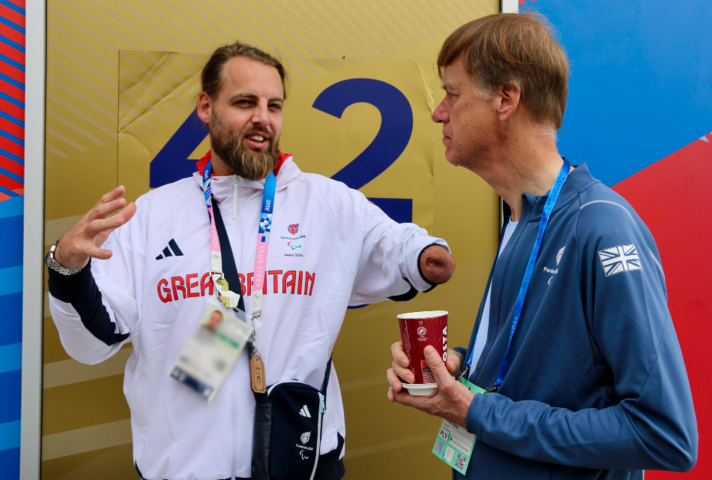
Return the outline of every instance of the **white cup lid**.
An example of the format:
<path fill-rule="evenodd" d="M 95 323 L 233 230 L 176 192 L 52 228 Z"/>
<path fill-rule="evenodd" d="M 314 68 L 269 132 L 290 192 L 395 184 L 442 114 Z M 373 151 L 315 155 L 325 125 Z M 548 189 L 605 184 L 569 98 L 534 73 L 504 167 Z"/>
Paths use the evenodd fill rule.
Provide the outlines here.
<path fill-rule="evenodd" d="M 397 315 L 397 318 L 406 320 L 415 319 L 425 319 L 444 316 L 449 314 L 448 312 L 443 310 L 436 311 L 428 311 L 405 313 Z"/>

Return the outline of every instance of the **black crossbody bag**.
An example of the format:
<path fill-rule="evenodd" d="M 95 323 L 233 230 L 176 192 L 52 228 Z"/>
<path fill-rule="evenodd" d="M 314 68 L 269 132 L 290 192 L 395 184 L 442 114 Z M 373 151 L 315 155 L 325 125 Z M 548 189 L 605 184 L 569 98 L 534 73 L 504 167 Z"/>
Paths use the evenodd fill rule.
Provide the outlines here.
<path fill-rule="evenodd" d="M 325 375 L 320 390 L 297 380 L 279 382 L 268 387 L 266 393 L 255 393 L 256 407 L 254 424 L 251 475 L 252 480 L 310 480 L 314 479 L 319 461 L 323 418 L 326 408 L 326 395 L 332 362 L 331 357 L 327 364 Z M 236 264 L 217 202 L 213 199 L 212 203 L 214 212 L 216 228 L 220 242 L 223 260 L 223 274 L 232 290 L 240 285 L 239 276 Z M 243 296 L 241 294 L 237 309 L 245 311 Z M 252 354 L 252 346 L 248 345 L 248 351 Z"/>

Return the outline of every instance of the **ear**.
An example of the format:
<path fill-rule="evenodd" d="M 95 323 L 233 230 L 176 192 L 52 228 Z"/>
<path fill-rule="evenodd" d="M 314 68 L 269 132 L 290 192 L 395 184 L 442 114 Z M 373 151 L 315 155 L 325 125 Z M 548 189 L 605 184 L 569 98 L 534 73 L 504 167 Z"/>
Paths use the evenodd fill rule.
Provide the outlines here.
<path fill-rule="evenodd" d="M 197 112 L 199 117 L 204 124 L 209 124 L 212 112 L 213 104 L 211 97 L 205 92 L 201 92 L 198 99 L 197 106 Z"/>
<path fill-rule="evenodd" d="M 500 121 L 505 122 L 511 119 L 520 106 L 521 90 L 517 82 L 512 80 L 505 83 L 497 92 L 497 111 Z"/>

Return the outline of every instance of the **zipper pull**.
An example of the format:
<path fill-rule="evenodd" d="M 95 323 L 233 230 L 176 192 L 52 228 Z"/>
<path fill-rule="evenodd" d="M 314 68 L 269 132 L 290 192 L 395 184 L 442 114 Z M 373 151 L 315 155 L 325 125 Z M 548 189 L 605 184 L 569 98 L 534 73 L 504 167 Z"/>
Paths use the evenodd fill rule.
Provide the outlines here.
<path fill-rule="evenodd" d="M 235 175 L 233 175 L 233 205 L 232 216 L 233 220 L 236 220 L 237 216 L 237 206 L 238 184 L 238 177 L 235 173 Z"/>
<path fill-rule="evenodd" d="M 325 414 L 326 410 L 325 398 L 323 394 L 319 393 L 320 399 L 320 409 L 323 414 L 324 412 Z"/>

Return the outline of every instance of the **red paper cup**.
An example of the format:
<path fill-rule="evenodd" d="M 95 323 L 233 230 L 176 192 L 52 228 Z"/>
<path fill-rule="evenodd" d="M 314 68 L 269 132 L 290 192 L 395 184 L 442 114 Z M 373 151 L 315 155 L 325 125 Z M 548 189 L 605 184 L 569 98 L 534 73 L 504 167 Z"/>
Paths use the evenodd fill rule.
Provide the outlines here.
<path fill-rule="evenodd" d="M 447 311 L 426 311 L 401 314 L 397 316 L 399 324 L 404 350 L 410 361 L 409 369 L 413 372 L 415 379 L 414 384 L 402 384 L 413 395 L 421 396 L 428 395 L 434 391 L 436 387 L 435 379 L 426 362 L 423 351 L 427 345 L 432 345 L 441 355 L 444 363 L 447 359 Z"/>

